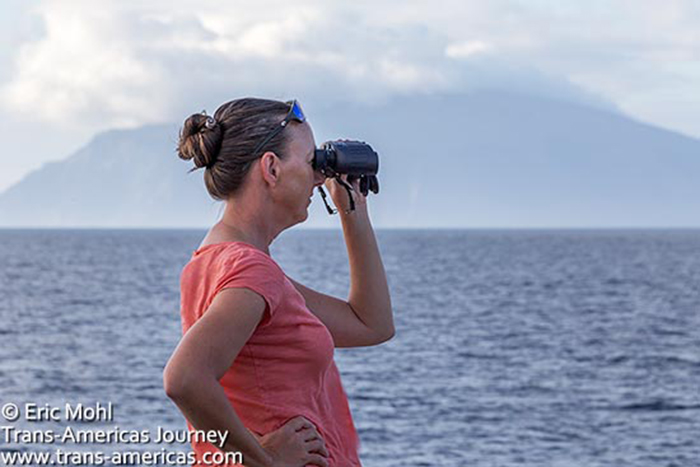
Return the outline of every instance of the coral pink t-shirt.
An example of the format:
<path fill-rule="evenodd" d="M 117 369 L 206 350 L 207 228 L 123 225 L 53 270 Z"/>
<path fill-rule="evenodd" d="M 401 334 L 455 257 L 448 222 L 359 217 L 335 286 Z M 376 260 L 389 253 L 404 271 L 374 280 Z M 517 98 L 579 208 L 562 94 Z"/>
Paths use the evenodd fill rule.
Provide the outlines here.
<path fill-rule="evenodd" d="M 266 303 L 264 315 L 260 323 L 220 382 L 232 406 L 246 427 L 259 435 L 274 431 L 290 419 L 301 415 L 313 422 L 325 442 L 329 455 L 328 459 L 330 467 L 346 467 L 361 466 L 358 456 L 359 442 L 348 403 L 334 359 L 334 343 L 328 329 L 307 307 L 304 299 L 274 260 L 261 250 L 243 242 L 228 242 L 206 246 L 196 251 L 181 273 L 181 312 L 183 335 L 204 314 L 217 293 L 226 288 L 247 288 L 261 295 Z M 194 442 L 193 447 L 199 461 L 204 452 L 219 450 L 211 444 Z"/>

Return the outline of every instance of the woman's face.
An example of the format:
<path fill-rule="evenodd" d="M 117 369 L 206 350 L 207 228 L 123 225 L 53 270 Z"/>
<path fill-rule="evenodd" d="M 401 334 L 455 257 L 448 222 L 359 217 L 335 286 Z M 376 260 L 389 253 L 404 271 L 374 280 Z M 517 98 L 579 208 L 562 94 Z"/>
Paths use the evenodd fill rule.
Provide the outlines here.
<path fill-rule="evenodd" d="M 294 219 L 293 223 L 303 222 L 308 216 L 308 206 L 310 205 L 314 187 L 323 184 L 325 178 L 320 172 L 314 171 L 312 166 L 314 155 L 314 151 L 316 147 L 312 130 L 308 123 L 294 124 L 287 128 L 287 145 L 285 149 L 284 157 L 281 161 L 281 200 L 288 212 Z"/>

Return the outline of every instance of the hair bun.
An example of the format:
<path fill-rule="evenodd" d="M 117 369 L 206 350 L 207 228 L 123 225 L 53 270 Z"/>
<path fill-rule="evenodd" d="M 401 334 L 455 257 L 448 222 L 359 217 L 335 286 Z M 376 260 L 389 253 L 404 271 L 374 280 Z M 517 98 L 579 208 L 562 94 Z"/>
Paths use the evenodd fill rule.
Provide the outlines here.
<path fill-rule="evenodd" d="M 184 160 L 193 160 L 196 168 L 211 167 L 216 161 L 221 144 L 223 138 L 221 124 L 212 117 L 202 113 L 192 115 L 186 119 L 180 132 L 179 141 L 177 151 L 180 158 Z"/>

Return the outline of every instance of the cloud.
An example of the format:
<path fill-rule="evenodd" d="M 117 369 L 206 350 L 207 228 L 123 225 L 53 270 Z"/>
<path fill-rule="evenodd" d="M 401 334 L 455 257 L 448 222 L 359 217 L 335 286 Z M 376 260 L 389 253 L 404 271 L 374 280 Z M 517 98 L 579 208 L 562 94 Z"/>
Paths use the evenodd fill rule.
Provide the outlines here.
<path fill-rule="evenodd" d="M 468 58 L 477 55 L 486 53 L 492 50 L 492 46 L 484 41 L 476 40 L 471 40 L 448 45 L 445 52 L 446 56 L 453 58 Z"/>
<path fill-rule="evenodd" d="M 44 34 L 21 45 L 10 79 L 0 90 L 0 106 L 4 112 L 22 113 L 27 118 L 64 126 L 91 126 L 98 129 L 181 119 L 186 112 L 216 105 L 232 97 L 248 94 L 310 99 L 375 101 L 409 93 L 464 92 L 481 87 L 498 86 L 612 107 L 611 101 L 653 120 L 655 105 L 667 119 L 670 109 L 661 110 L 669 84 L 676 80 L 688 91 L 700 80 L 698 45 L 700 41 L 700 6 L 692 1 L 670 0 L 661 11 L 653 1 L 587 2 L 543 2 L 446 0 L 437 7 L 422 1 L 392 2 L 251 1 L 229 2 L 192 2 L 151 0 L 147 2 L 106 0 L 99 3 L 80 0 L 59 2 L 41 1 L 33 11 L 44 23 Z"/>
<path fill-rule="evenodd" d="M 128 16 L 111 15 L 111 3 L 107 2 L 104 9 L 91 8 L 87 2 L 60 3 L 47 2 L 36 8 L 36 13 L 42 17 L 45 25 L 45 37 L 23 46 L 17 59 L 16 77 L 2 90 L 4 108 L 38 116 L 49 121 L 83 121 L 87 119 L 105 119 L 111 123 L 126 124 L 147 121 L 155 106 L 157 111 L 160 101 L 151 99 L 147 104 L 138 95 L 157 86 L 164 76 L 158 64 L 140 60 L 138 54 L 138 44 L 126 33 Z"/>

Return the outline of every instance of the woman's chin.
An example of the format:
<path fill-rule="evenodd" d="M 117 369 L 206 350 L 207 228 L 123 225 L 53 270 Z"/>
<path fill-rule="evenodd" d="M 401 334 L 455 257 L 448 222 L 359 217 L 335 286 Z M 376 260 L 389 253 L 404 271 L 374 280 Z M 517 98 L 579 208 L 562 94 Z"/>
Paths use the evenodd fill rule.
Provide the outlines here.
<path fill-rule="evenodd" d="M 299 221 L 297 222 L 299 223 L 303 222 L 307 220 L 309 216 L 309 207 L 308 205 L 303 209 L 303 213 L 302 213 Z"/>
<path fill-rule="evenodd" d="M 308 199 L 304 206 L 300 206 L 299 212 L 299 216 L 296 221 L 295 224 L 303 222 L 307 220 L 309 216 L 309 212 L 310 206 L 312 203 L 312 198 L 308 198 Z"/>

